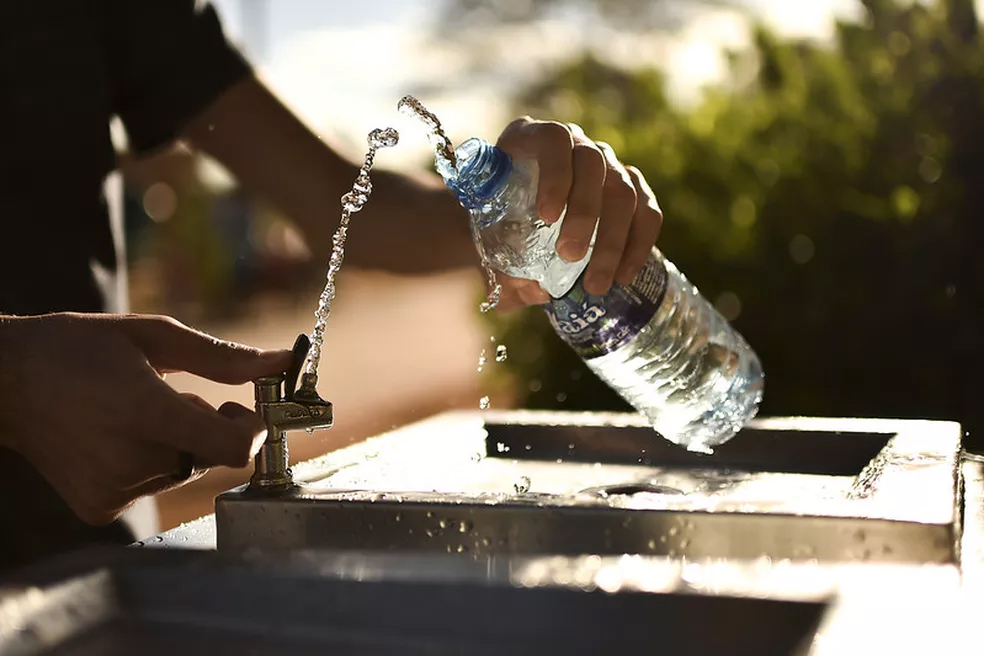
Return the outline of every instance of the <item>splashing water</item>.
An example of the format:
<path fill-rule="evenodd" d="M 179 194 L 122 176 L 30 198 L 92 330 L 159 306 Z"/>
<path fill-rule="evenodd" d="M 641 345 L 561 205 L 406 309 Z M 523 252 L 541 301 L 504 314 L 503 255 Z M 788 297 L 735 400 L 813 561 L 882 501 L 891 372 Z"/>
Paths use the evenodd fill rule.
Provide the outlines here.
<path fill-rule="evenodd" d="M 482 396 L 479 402 L 479 408 L 483 410 L 489 409 L 491 404 L 489 396 Z"/>
<path fill-rule="evenodd" d="M 446 180 L 454 180 L 457 176 L 457 160 L 453 144 L 444 131 L 441 123 L 437 116 L 424 107 L 420 101 L 411 95 L 405 95 L 398 103 L 397 108 L 401 112 L 424 123 L 428 127 L 427 138 L 435 152 L 436 166 L 438 173 Z"/>
<path fill-rule="evenodd" d="M 369 147 L 364 163 L 356 178 L 351 191 L 341 197 L 342 209 L 340 223 L 333 237 L 333 247 L 328 266 L 325 285 L 315 315 L 316 322 L 311 335 L 311 344 L 304 372 L 313 376 L 317 375 L 321 355 L 324 333 L 335 295 L 335 279 L 344 257 L 344 247 L 351 216 L 363 209 L 371 194 L 372 186 L 369 174 L 373 165 L 376 152 L 380 149 L 395 146 L 399 140 L 399 133 L 393 128 L 371 130 L 367 139 Z"/>
<path fill-rule="evenodd" d="M 506 361 L 508 356 L 507 353 L 507 349 L 505 345 L 499 345 L 496 349 L 495 357 L 495 361 L 500 363 Z"/>
<path fill-rule="evenodd" d="M 453 144 L 445 132 L 440 121 L 434 113 L 430 111 L 417 99 L 411 95 L 405 95 L 397 105 L 399 111 L 422 122 L 427 128 L 427 138 L 435 153 L 435 168 L 447 184 L 452 184 L 457 177 L 457 161 Z M 480 241 L 475 238 L 475 242 L 486 278 L 489 292 L 487 300 L 481 303 L 479 310 L 483 313 L 487 313 L 496 307 L 500 300 L 502 288 L 497 282 L 495 272 Z"/>
<path fill-rule="evenodd" d="M 496 308 L 501 299 L 502 287 L 497 281 L 495 271 L 480 241 L 476 238 L 475 242 L 486 279 L 488 292 L 487 299 L 480 304 L 479 309 L 481 313 L 486 313 Z"/>

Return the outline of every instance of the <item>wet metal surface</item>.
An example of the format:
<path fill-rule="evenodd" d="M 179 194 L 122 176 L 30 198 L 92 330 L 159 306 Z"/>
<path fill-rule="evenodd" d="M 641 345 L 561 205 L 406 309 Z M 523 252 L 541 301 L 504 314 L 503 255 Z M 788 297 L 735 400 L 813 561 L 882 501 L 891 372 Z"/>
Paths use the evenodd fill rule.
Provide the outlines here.
<path fill-rule="evenodd" d="M 758 421 L 710 456 L 689 453 L 660 439 L 635 415 L 584 413 L 492 412 L 444 414 L 294 467 L 299 489 L 273 495 L 240 489 L 221 495 L 216 501 L 216 534 L 219 550 L 306 548 L 418 551 L 482 554 L 648 554 L 691 558 L 795 559 L 829 561 L 957 563 L 961 524 L 959 508 L 959 425 L 948 422 L 795 418 Z"/>
<path fill-rule="evenodd" d="M 842 656 L 846 654 L 974 653 L 960 649 L 966 637 L 954 630 L 968 609 L 961 599 L 956 568 L 949 566 L 811 564 L 762 560 L 750 562 L 696 561 L 639 556 L 597 557 L 456 556 L 302 551 L 267 555 L 147 549 L 78 555 L 34 569 L 7 583 L 10 593 L 0 598 L 0 654 L 72 656 L 181 653 L 190 656 L 220 653 L 279 654 L 621 654 L 642 653 Z"/>

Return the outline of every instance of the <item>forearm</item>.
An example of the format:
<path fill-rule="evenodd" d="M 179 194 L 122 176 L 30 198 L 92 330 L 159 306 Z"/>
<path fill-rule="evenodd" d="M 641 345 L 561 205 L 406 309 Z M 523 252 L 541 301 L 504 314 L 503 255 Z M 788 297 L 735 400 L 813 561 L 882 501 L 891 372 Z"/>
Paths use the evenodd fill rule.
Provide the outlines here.
<path fill-rule="evenodd" d="M 261 197 L 297 223 L 315 256 L 325 260 L 330 253 L 332 234 L 338 223 L 341 196 L 349 191 L 360 166 L 340 155 L 336 150 L 310 131 L 255 78 L 249 78 L 228 89 L 186 128 L 183 134 L 193 145 L 216 158 L 233 173 L 246 190 Z M 377 169 L 372 175 L 373 193 L 370 202 L 354 219 L 346 250 L 346 262 L 353 266 L 379 268 L 398 273 L 424 273 L 475 265 L 476 257 L 468 231 L 467 216 L 445 189 L 437 176 L 423 174 L 408 176 Z M 422 247 L 428 256 L 419 256 Z"/>

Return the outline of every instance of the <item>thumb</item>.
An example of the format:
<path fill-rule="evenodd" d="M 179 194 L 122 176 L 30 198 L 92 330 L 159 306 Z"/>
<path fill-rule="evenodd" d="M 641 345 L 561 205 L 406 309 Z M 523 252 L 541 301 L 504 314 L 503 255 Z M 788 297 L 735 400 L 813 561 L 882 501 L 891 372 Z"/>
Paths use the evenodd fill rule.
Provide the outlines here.
<path fill-rule="evenodd" d="M 224 384 L 241 384 L 262 376 L 276 374 L 288 370 L 292 360 L 292 353 L 288 350 L 263 350 L 241 344 L 222 340 L 191 328 L 170 317 L 145 315 L 124 317 L 119 321 L 119 326 L 134 344 L 143 352 L 149 363 L 159 371 L 182 371 Z"/>

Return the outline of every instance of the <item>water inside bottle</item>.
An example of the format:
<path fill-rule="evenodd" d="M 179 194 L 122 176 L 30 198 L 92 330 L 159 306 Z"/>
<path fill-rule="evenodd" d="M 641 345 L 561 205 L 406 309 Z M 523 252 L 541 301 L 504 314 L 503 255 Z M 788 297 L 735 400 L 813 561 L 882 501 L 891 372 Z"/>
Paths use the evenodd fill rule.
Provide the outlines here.
<path fill-rule="evenodd" d="M 367 138 L 369 149 L 351 190 L 341 198 L 342 210 L 339 225 L 333 237 L 333 245 L 326 276 L 326 283 L 319 300 L 319 304 L 315 314 L 315 325 L 310 338 L 311 344 L 304 370 L 306 374 L 316 376 L 319 366 L 325 329 L 336 291 L 335 280 L 344 258 L 344 247 L 351 216 L 362 209 L 371 196 L 372 188 L 370 173 L 376 153 L 379 149 L 395 146 L 400 138 L 398 132 L 392 128 L 372 129 Z"/>

